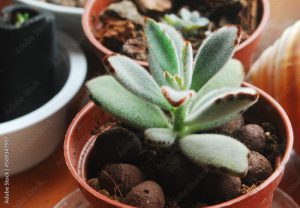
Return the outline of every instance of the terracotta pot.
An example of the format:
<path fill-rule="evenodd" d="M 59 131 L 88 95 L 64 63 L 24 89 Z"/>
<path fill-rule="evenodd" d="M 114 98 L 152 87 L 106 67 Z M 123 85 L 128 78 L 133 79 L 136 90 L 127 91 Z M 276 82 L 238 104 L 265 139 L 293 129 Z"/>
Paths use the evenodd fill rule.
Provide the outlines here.
<path fill-rule="evenodd" d="M 109 4 L 113 2 L 113 0 L 91 0 L 87 2 L 82 18 L 82 23 L 84 32 L 90 42 L 96 50 L 100 58 L 106 55 L 112 54 L 113 52 L 98 41 L 93 34 L 95 21 L 99 21 L 98 18 L 93 18 L 99 15 L 101 11 L 105 9 Z M 260 37 L 266 26 L 269 19 L 270 9 L 270 5 L 269 0 L 261 0 L 262 10 L 262 17 L 260 22 L 257 28 L 251 36 L 245 41 L 240 45 L 239 45 L 235 54 L 235 58 L 239 59 L 243 63 L 245 67 L 246 71 L 248 71 L 252 62 L 252 56 L 259 42 Z M 146 67 L 148 64 L 147 62 L 143 61 L 136 60 L 139 64 Z"/>
<path fill-rule="evenodd" d="M 1 9 L 7 5 L 11 4 L 12 2 L 12 0 L 1 0 L 0 5 L 0 9 Z"/>
<path fill-rule="evenodd" d="M 89 102 L 77 115 L 69 127 L 68 131 L 65 138 L 64 148 L 64 152 L 66 163 L 73 177 L 78 183 L 81 190 L 85 196 L 95 207 L 107 208 L 116 207 L 123 208 L 132 207 L 110 199 L 96 191 L 87 184 L 86 179 L 85 167 L 88 155 L 93 146 L 96 137 L 92 135 L 93 129 L 106 123 L 112 119 L 110 115 L 106 113 L 92 102 Z M 285 149 L 282 158 L 277 159 L 275 171 L 270 177 L 256 188 L 248 193 L 226 202 L 213 206 L 209 206 L 209 208 L 253 208 L 253 206 L 260 208 L 271 208 L 272 204 L 273 193 L 281 180 L 285 166 L 287 162 L 292 149 L 293 141 L 293 134 L 291 125 L 288 117 L 282 108 L 274 99 L 264 92 L 247 83 L 243 85 L 255 88 L 261 95 L 257 104 L 247 111 L 247 116 L 256 118 L 264 121 L 268 121 L 275 125 L 278 131 L 278 135 L 285 141 Z"/>

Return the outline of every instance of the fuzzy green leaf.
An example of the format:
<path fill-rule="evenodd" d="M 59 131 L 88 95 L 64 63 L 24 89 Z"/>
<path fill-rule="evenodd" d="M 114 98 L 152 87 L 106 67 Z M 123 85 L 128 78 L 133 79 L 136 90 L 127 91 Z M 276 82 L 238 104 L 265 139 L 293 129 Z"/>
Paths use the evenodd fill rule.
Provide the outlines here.
<path fill-rule="evenodd" d="M 174 88 L 172 89 L 180 90 L 180 87 L 178 83 L 175 79 L 175 77 L 168 72 L 164 72 L 164 76 L 167 83 L 169 87 Z"/>
<path fill-rule="evenodd" d="M 187 9 L 186 8 L 182 8 L 179 12 L 179 14 L 183 20 L 188 21 L 190 20 L 192 16 L 192 12 L 191 12 Z"/>
<path fill-rule="evenodd" d="M 185 89 L 189 89 L 192 80 L 193 72 L 193 50 L 191 44 L 192 43 L 187 42 L 186 43 L 182 51 L 182 57 L 183 69 L 183 73 Z"/>
<path fill-rule="evenodd" d="M 194 70 L 193 78 L 191 86 L 193 90 L 197 91 L 209 81 L 226 63 L 232 56 L 236 45 L 239 43 L 240 37 L 240 28 L 233 26 L 226 26 L 213 33 L 204 41 L 197 54 L 196 59 Z"/>
<path fill-rule="evenodd" d="M 205 168 L 205 167 L 215 171 L 220 172 L 225 174 L 229 174 L 237 176 L 245 176 L 247 172 L 248 168 L 248 159 L 249 151 L 245 145 L 234 139 L 230 137 L 222 135 L 214 134 L 201 134 L 197 135 L 190 135 L 185 137 L 181 139 L 179 144 L 181 149 L 182 153 L 192 161 L 198 165 Z"/>
<path fill-rule="evenodd" d="M 180 63 L 178 57 L 180 56 L 178 56 L 174 42 L 170 39 L 166 32 L 153 20 L 149 18 L 147 18 L 146 22 L 145 31 L 147 39 L 147 43 L 149 51 L 155 58 L 158 63 L 163 71 L 168 71 L 171 75 L 180 74 Z M 149 63 L 150 65 L 153 63 Z"/>
<path fill-rule="evenodd" d="M 194 11 L 192 12 L 185 8 L 182 8 L 179 12 L 179 13 L 181 17 L 185 22 L 186 27 L 195 28 L 200 28 L 208 25 L 209 24 L 209 20 L 207 18 L 203 17 L 201 17 L 199 12 L 198 11 Z"/>
<path fill-rule="evenodd" d="M 136 96 L 128 91 L 121 85 L 111 76 L 101 76 L 93 79 L 87 83 L 87 86 L 92 100 L 114 116 L 116 118 L 135 127 L 144 129 L 149 128 L 171 128 L 171 125 L 162 110 L 157 106 L 146 101 Z"/>
<path fill-rule="evenodd" d="M 174 14 L 168 14 L 166 15 L 165 15 L 163 19 L 167 24 L 171 25 L 180 30 L 185 26 L 186 22 L 182 19 L 176 15 Z"/>
<path fill-rule="evenodd" d="M 174 14 L 168 14 L 164 16 L 163 20 L 167 23 L 175 27 L 185 33 L 188 33 L 195 34 L 197 30 L 202 28 L 208 25 L 209 21 L 207 18 L 203 17 L 201 17 L 199 12 L 198 11 L 194 11 L 192 12 L 185 8 L 182 8 L 179 12 L 179 16 L 178 16 Z"/>
<path fill-rule="evenodd" d="M 182 105 L 183 104 L 195 94 L 195 92 L 193 91 L 188 91 L 190 90 L 184 91 L 179 91 L 169 87 L 165 86 L 164 85 L 161 89 L 164 96 L 172 106 L 177 107 Z"/>
<path fill-rule="evenodd" d="M 152 53 L 152 52 L 149 51 L 148 53 L 148 57 L 149 69 L 151 74 L 157 83 L 161 86 L 166 85 L 167 83 L 164 77 L 164 71 L 161 67 L 156 58 Z"/>
<path fill-rule="evenodd" d="M 171 110 L 173 108 L 164 97 L 159 86 L 149 73 L 146 70 L 131 59 L 127 57 L 122 55 L 116 54 L 117 55 L 112 55 L 108 57 L 105 61 L 107 65 L 106 66 L 111 74 L 113 76 L 128 90 L 134 94 L 167 110 Z"/>
<path fill-rule="evenodd" d="M 208 93 L 212 91 L 213 90 L 220 89 L 224 87 L 237 87 L 241 86 L 242 83 L 244 78 L 244 70 L 243 66 L 240 62 L 240 61 L 234 59 L 230 59 L 223 68 L 204 85 L 198 92 L 193 102 L 195 103 Z"/>
<path fill-rule="evenodd" d="M 223 124 L 228 121 L 232 119 L 246 110 L 256 102 L 258 98 L 258 93 L 254 89 L 250 88 L 224 88 L 212 91 L 206 95 L 196 103 L 193 107 L 189 112 L 184 122 L 189 128 L 193 132 L 203 130 L 208 130 Z"/>
<path fill-rule="evenodd" d="M 175 46 L 177 50 L 177 54 L 180 55 L 184 46 L 184 39 L 180 33 L 173 27 L 167 24 L 161 23 L 159 23 L 159 25 L 162 29 L 162 30 L 166 32 L 166 33 L 171 39 L 175 45 Z"/>
<path fill-rule="evenodd" d="M 145 141 L 160 147 L 169 147 L 173 145 L 177 136 L 177 135 L 174 131 L 170 129 L 160 128 L 150 128 L 152 129 L 148 129 L 144 132 L 145 140 Z"/>

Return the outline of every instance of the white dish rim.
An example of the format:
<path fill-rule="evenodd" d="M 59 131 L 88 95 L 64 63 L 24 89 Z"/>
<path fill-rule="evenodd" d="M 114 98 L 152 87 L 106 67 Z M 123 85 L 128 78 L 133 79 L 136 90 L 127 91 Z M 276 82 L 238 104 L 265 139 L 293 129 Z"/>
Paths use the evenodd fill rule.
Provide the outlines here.
<path fill-rule="evenodd" d="M 82 8 L 65 6 L 49 3 L 36 0 L 15 0 L 18 2 L 23 3 L 27 5 L 33 6 L 33 7 L 45 10 L 56 13 L 66 14 L 81 15 L 83 14 L 84 9 Z"/>

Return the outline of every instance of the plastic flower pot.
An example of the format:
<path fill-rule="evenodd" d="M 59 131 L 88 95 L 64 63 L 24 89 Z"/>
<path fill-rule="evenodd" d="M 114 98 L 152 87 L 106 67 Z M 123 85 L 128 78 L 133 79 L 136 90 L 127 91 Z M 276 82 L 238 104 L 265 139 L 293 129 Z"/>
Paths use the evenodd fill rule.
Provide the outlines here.
<path fill-rule="evenodd" d="M 89 153 L 93 147 L 96 136 L 92 135 L 93 129 L 102 125 L 103 125 L 112 120 L 111 116 L 98 107 L 93 102 L 89 102 L 77 115 L 69 127 L 68 131 L 65 138 L 64 149 L 64 154 L 67 165 L 72 175 L 77 182 L 83 194 L 95 207 L 108 208 L 114 207 L 125 208 L 132 207 L 108 198 L 95 190 L 87 184 L 86 168 L 87 160 Z M 279 137 L 283 139 L 284 143 L 284 151 L 282 157 L 277 158 L 274 172 L 271 176 L 256 188 L 245 194 L 226 202 L 208 207 L 211 208 L 253 208 L 253 206 L 260 208 L 271 208 L 272 204 L 273 194 L 281 179 L 287 162 L 292 149 L 293 141 L 293 134 L 290 122 L 285 112 L 279 104 L 270 96 L 261 90 L 245 82 L 243 86 L 254 87 L 260 94 L 260 99 L 252 108 L 247 111 L 246 115 L 258 119 L 271 122 L 277 128 Z"/>
<path fill-rule="evenodd" d="M 53 74 L 57 53 L 56 35 L 55 31 L 54 18 L 50 13 L 41 13 L 24 6 L 18 5 L 12 5 L 2 9 L 3 15 L 0 19 L 0 43 L 1 47 L 0 52 L 1 60 L 0 67 L 1 71 L 0 80 L 0 96 L 6 99 L 1 99 L 0 104 L 0 122 L 7 121 L 16 118 L 32 111 L 44 104 L 54 95 L 53 88 Z M 16 15 L 29 14 L 29 19 L 19 26 L 15 25 Z M 21 99 L 24 94 L 30 99 Z M 22 102 L 22 104 L 17 103 Z"/>
<path fill-rule="evenodd" d="M 70 120 L 82 105 L 77 99 L 82 99 L 83 95 L 79 92 L 84 82 L 87 71 L 87 62 L 83 53 L 76 42 L 66 35 L 58 32 L 59 57 L 57 60 L 57 66 L 53 72 L 54 80 L 55 95 L 51 98 L 43 105 L 35 110 L 20 117 L 0 124 L 0 146 L 4 147 L 8 145 L 9 149 L 9 171 L 4 162 L 0 163 L 1 172 L 0 177 L 8 173 L 12 175 L 28 169 L 39 163 L 49 156 L 57 147 L 62 142 L 66 129 L 69 124 Z M 4 151 L 0 151 L 0 158 L 4 160 Z M 24 96 L 24 100 L 28 99 Z"/>
<path fill-rule="evenodd" d="M 83 12 L 83 8 L 64 6 L 46 2 L 42 1 L 32 0 L 16 0 L 16 1 L 26 5 L 32 8 L 34 8 L 43 11 L 51 12 L 55 16 L 56 22 L 57 27 L 77 40 L 77 42 L 84 43 L 85 39 L 84 33 L 83 33 L 81 25 L 81 16 Z"/>
<path fill-rule="evenodd" d="M 112 0 L 100 0 L 102 1 L 94 0 L 89 0 L 86 5 L 84 12 L 82 16 L 82 24 L 84 32 L 87 38 L 92 45 L 96 50 L 100 58 L 107 55 L 115 53 L 106 47 L 97 40 L 93 34 L 94 28 L 93 28 L 99 19 L 94 17 L 99 15 L 109 4 L 113 2 Z M 253 32 L 249 38 L 239 45 L 235 54 L 235 58 L 239 59 L 244 65 L 246 70 L 248 71 L 252 62 L 252 57 L 255 50 L 259 42 L 259 40 L 268 22 L 270 13 L 270 4 L 269 0 L 261 0 L 261 19 L 257 29 Z M 148 62 L 136 60 L 140 65 L 144 66 L 148 66 Z"/>

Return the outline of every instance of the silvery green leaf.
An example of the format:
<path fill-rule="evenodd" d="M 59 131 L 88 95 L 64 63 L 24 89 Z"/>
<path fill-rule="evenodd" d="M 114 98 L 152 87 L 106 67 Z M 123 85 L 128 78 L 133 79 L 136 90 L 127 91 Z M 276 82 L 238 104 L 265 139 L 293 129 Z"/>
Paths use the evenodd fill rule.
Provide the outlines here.
<path fill-rule="evenodd" d="M 223 67 L 232 56 L 234 52 L 235 46 L 239 44 L 241 33 L 240 28 L 233 26 L 225 26 L 208 36 L 200 48 L 197 54 L 196 59 L 194 70 L 193 78 L 191 88 L 196 91 L 199 91 L 219 70 L 223 68 Z"/>
<path fill-rule="evenodd" d="M 95 78 L 88 82 L 87 85 L 90 95 L 91 99 L 97 104 L 110 113 L 116 118 L 130 125 L 140 128 L 144 129 L 151 128 L 172 128 L 172 125 L 170 124 L 168 119 L 163 112 L 159 107 L 140 98 L 128 91 L 111 76 L 106 75 Z"/>
<path fill-rule="evenodd" d="M 169 87 L 170 87 L 174 89 L 179 90 L 180 88 L 173 75 L 172 76 L 169 72 L 165 71 L 167 72 L 164 72 L 164 76 L 167 83 Z"/>
<path fill-rule="evenodd" d="M 174 143 L 176 139 L 177 135 L 173 130 L 164 128 L 150 128 L 152 129 L 147 129 L 144 133 L 145 141 L 153 144 L 156 146 L 165 147 L 171 147 Z"/>
<path fill-rule="evenodd" d="M 203 27 L 208 25 L 209 24 L 209 20 L 206 18 L 202 17 L 196 20 L 195 21 L 194 23 L 198 25 L 199 27 Z"/>
<path fill-rule="evenodd" d="M 184 88 L 183 83 L 184 85 L 184 81 L 182 77 L 178 75 L 175 75 L 174 78 L 176 82 L 177 82 L 180 87 L 180 89 L 183 89 Z"/>
<path fill-rule="evenodd" d="M 152 55 L 152 52 L 148 52 L 148 57 L 149 69 L 151 73 L 151 74 L 157 83 L 161 86 L 166 85 L 167 83 L 164 77 L 164 71 L 159 64 L 154 55 Z"/>
<path fill-rule="evenodd" d="M 165 31 L 167 34 L 172 40 L 175 45 L 175 46 L 177 50 L 177 54 L 180 55 L 184 46 L 184 39 L 180 33 L 173 27 L 167 24 L 163 23 L 159 23 L 159 24 L 163 31 Z"/>
<path fill-rule="evenodd" d="M 198 19 L 200 17 L 200 13 L 198 11 L 195 11 L 191 12 L 191 18 L 189 19 Z"/>
<path fill-rule="evenodd" d="M 189 135 L 181 139 L 179 143 L 180 148 L 183 154 L 193 162 L 198 165 L 205 168 L 226 174 L 229 174 L 237 176 L 245 176 L 247 172 L 248 168 L 248 159 L 249 151 L 245 145 L 234 139 L 230 137 L 224 135 L 212 134 L 201 134 L 197 135 Z"/>
<path fill-rule="evenodd" d="M 178 29 L 182 29 L 185 25 L 186 23 L 176 15 L 172 14 L 168 14 L 164 16 L 163 20 L 168 24 L 173 26 Z"/>
<path fill-rule="evenodd" d="M 216 127 L 232 119 L 245 111 L 257 101 L 259 96 L 255 90 L 251 88 L 222 88 L 224 89 L 214 90 L 207 94 L 201 99 L 193 105 L 193 108 L 189 111 L 187 116 L 184 122 L 189 128 L 191 132 L 194 132 L 202 130 L 208 130 Z"/>
<path fill-rule="evenodd" d="M 191 14 L 190 21 L 197 25 L 199 27 L 203 27 L 208 25 L 209 23 L 209 19 L 208 19 L 205 17 L 201 17 L 199 12 L 197 11 L 193 11 Z"/>
<path fill-rule="evenodd" d="M 145 33 L 146 33 L 148 49 L 152 56 L 154 56 L 163 71 L 168 71 L 171 75 L 180 74 L 180 64 L 178 56 L 174 42 L 170 39 L 166 32 L 153 20 L 149 18 L 146 19 Z"/>
<path fill-rule="evenodd" d="M 241 86 L 242 83 L 244 78 L 244 70 L 243 66 L 240 62 L 240 61 L 234 59 L 230 59 L 221 70 L 212 77 L 197 93 L 192 103 L 196 103 L 204 96 L 209 92 L 213 90 L 220 89 L 224 87 L 237 87 Z"/>
<path fill-rule="evenodd" d="M 159 106 L 167 110 L 171 110 L 172 106 L 168 102 L 163 95 L 159 86 L 149 73 L 142 67 L 133 60 L 125 56 L 119 54 L 115 54 L 110 56 L 105 60 L 106 66 L 111 74 L 113 76 L 128 90 L 137 96 L 142 98 Z"/>
<path fill-rule="evenodd" d="M 190 87 L 191 82 L 193 73 L 193 50 L 191 44 L 192 43 L 187 42 L 186 43 L 182 51 L 182 57 L 183 69 L 183 73 L 185 89 L 189 89 Z"/>
<path fill-rule="evenodd" d="M 186 102 L 189 99 L 193 96 L 194 96 L 195 92 L 193 91 L 185 90 L 187 91 L 182 91 L 176 90 L 172 88 L 165 86 L 164 85 L 161 89 L 163 94 L 165 97 L 169 102 L 172 106 L 176 107 L 180 106 Z"/>
<path fill-rule="evenodd" d="M 188 9 L 184 8 L 182 8 L 179 12 L 179 14 L 183 20 L 188 21 L 191 19 L 192 15 L 192 14 Z"/>

